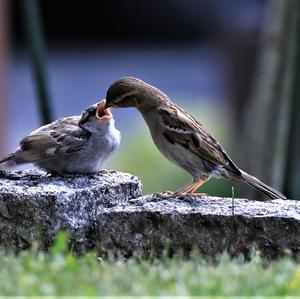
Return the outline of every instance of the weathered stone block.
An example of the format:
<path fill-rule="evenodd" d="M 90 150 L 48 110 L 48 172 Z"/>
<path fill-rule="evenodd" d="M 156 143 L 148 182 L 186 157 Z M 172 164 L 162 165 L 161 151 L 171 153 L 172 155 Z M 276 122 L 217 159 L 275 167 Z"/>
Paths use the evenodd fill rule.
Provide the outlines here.
<path fill-rule="evenodd" d="M 253 249 L 259 249 L 264 257 L 272 259 L 277 257 L 287 249 L 295 253 L 300 252 L 300 202 L 289 200 L 276 200 L 264 202 L 241 199 L 234 199 L 234 211 L 232 207 L 232 200 L 228 198 L 220 198 L 212 197 L 200 199 L 185 197 L 181 198 L 163 199 L 157 196 L 146 196 L 104 210 L 97 216 L 97 232 L 100 243 L 100 250 L 101 254 L 111 252 L 129 257 L 133 252 L 143 256 L 159 254 L 166 248 L 173 252 L 181 252 L 188 255 L 192 249 L 197 249 L 205 256 L 212 257 L 227 250 L 233 257 L 242 254 L 247 258 Z"/>
<path fill-rule="evenodd" d="M 180 198 L 167 198 L 157 195 L 141 196 L 142 186 L 138 178 L 125 173 L 103 171 L 99 174 L 91 176 L 76 176 L 71 178 L 51 177 L 40 171 L 22 171 L 16 172 L 0 171 L 0 248 L 23 249 L 28 248 L 34 240 L 40 241 L 45 250 L 52 244 L 57 232 L 62 229 L 69 229 L 71 237 L 70 244 L 73 251 L 81 253 L 94 248 L 100 255 L 113 254 L 130 257 L 134 253 L 143 256 L 159 255 L 166 248 L 171 252 L 181 252 L 188 255 L 193 248 L 200 251 L 204 256 L 212 257 L 227 250 L 232 256 L 242 254 L 247 257 L 254 248 L 260 250 L 265 258 L 271 259 L 275 258 L 287 249 L 295 253 L 300 252 L 300 201 L 284 200 L 277 200 L 261 202 L 244 199 L 234 199 L 234 210 L 231 199 L 211 197 L 201 199 L 187 196 Z"/>
<path fill-rule="evenodd" d="M 78 250 L 93 247 L 91 239 L 89 236 L 92 232 L 95 224 L 96 215 L 105 207 L 110 207 L 141 195 L 142 185 L 138 178 L 126 173 L 109 172 L 103 171 L 97 175 L 87 176 L 77 176 L 70 178 L 66 178 L 47 176 L 44 172 L 36 171 L 20 171 L 16 172 L 4 171 L 0 171 L 0 246 L 10 247 L 18 249 L 27 248 L 34 239 L 40 239 L 45 248 L 52 244 L 57 231 L 63 229 L 69 229 L 74 243 Z"/>

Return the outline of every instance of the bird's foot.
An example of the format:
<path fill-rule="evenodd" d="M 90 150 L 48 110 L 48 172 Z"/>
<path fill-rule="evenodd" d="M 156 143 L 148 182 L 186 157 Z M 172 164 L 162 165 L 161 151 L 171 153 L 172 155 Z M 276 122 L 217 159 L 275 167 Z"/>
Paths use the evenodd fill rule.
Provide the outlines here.
<path fill-rule="evenodd" d="M 181 198 L 186 196 L 190 197 L 203 198 L 205 198 L 209 196 L 205 193 L 199 193 L 183 192 L 177 192 L 173 193 L 174 198 L 175 197 L 179 197 Z"/>
<path fill-rule="evenodd" d="M 93 173 L 74 173 L 58 172 L 47 172 L 46 175 L 48 177 L 61 177 L 67 179 L 79 177 L 86 176 L 91 176 L 95 174 Z"/>
<path fill-rule="evenodd" d="M 202 198 L 206 198 L 209 196 L 205 193 L 193 193 L 181 192 L 163 191 L 165 192 L 156 193 L 152 194 L 155 196 L 167 199 L 168 198 L 180 198 L 189 197 Z"/>
<path fill-rule="evenodd" d="M 99 173 L 103 172 L 108 173 L 117 173 L 117 171 L 112 169 L 102 169 Z"/>
<path fill-rule="evenodd" d="M 87 175 L 91 178 L 97 178 L 95 177 L 100 176 L 104 174 L 111 174 L 116 173 L 118 172 L 112 169 L 102 169 L 98 171 L 97 172 L 85 174 Z"/>
<path fill-rule="evenodd" d="M 205 193 L 188 193 L 184 195 L 186 195 L 190 196 L 191 197 L 202 198 L 206 198 L 209 196 Z"/>
<path fill-rule="evenodd" d="M 169 198 L 173 197 L 174 193 L 175 192 L 169 191 L 166 191 L 162 192 L 154 193 L 153 196 L 155 196 L 165 198 Z"/>
<path fill-rule="evenodd" d="M 66 179 L 74 178 L 79 177 L 85 176 L 86 174 L 77 173 L 73 174 L 69 173 L 63 173 L 59 174 L 59 175 Z"/>
<path fill-rule="evenodd" d="M 52 172 L 47 172 L 46 175 L 48 177 L 58 177 L 69 178 L 74 176 L 74 174 L 70 174 L 61 172 L 62 173 L 58 172 L 50 171 Z"/>

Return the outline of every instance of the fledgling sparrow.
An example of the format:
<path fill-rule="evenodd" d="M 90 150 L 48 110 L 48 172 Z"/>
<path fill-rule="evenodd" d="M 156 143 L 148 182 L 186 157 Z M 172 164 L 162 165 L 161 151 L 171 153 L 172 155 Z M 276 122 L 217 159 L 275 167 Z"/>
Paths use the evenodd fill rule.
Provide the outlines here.
<path fill-rule="evenodd" d="M 148 126 L 154 142 L 158 148 L 165 157 L 191 174 L 193 181 L 176 191 L 174 195 L 185 194 L 192 194 L 211 177 L 224 178 L 245 183 L 257 189 L 273 199 L 286 198 L 283 194 L 243 171 L 237 167 L 214 137 L 209 134 L 206 130 L 194 117 L 172 102 L 167 95 L 158 89 L 134 77 L 123 77 L 111 85 L 107 91 L 106 102 L 106 107 L 135 107 L 140 111 Z"/>
<path fill-rule="evenodd" d="M 22 140 L 18 149 L 0 161 L 0 164 L 5 162 L 9 165 L 28 163 L 33 163 L 40 168 L 50 173 L 54 173 L 63 176 L 67 176 L 75 174 L 92 174 L 100 171 L 103 163 L 113 151 L 117 149 L 120 143 L 121 136 L 119 131 L 115 128 L 112 114 L 109 108 L 105 110 L 105 99 L 99 103 L 90 106 L 79 116 L 73 116 L 59 119 L 34 131 Z"/>

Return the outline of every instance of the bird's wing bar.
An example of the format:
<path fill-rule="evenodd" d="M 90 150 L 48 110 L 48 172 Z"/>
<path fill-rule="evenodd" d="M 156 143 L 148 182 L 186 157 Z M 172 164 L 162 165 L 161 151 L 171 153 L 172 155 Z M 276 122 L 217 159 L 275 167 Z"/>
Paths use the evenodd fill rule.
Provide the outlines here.
<path fill-rule="evenodd" d="M 73 153 L 81 150 L 83 146 L 87 141 L 89 137 L 89 133 L 79 128 L 75 130 L 73 129 L 69 132 L 65 130 L 46 130 L 36 131 L 30 135 L 24 138 L 20 143 L 20 149 L 15 154 L 15 159 L 17 163 L 28 162 L 36 162 L 46 160 L 48 160 Z"/>
<path fill-rule="evenodd" d="M 207 133 L 203 126 L 192 116 L 177 106 L 172 107 L 161 107 L 157 109 L 162 119 L 164 126 L 164 131 L 163 133 L 169 142 L 177 143 L 187 148 L 196 155 L 197 155 L 201 158 L 218 165 L 229 166 L 233 170 L 239 172 L 239 170 L 228 156 L 222 147 L 211 135 Z"/>

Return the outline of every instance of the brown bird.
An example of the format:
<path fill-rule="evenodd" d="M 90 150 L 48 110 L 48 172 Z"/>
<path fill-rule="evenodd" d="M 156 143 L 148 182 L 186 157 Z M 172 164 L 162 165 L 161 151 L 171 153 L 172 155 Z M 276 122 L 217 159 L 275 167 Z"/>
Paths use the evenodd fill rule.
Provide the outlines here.
<path fill-rule="evenodd" d="M 163 155 L 169 160 L 182 168 L 192 176 L 193 180 L 192 182 L 175 191 L 175 195 L 184 194 L 192 194 L 201 186 L 210 179 L 210 177 L 224 178 L 245 183 L 257 189 L 272 199 L 287 199 L 283 194 L 250 175 L 238 168 L 219 143 L 192 115 L 185 111 L 170 100 L 168 96 L 158 89 L 134 77 L 123 77 L 112 84 L 107 91 L 106 100 L 106 107 L 134 107 L 138 109 L 142 115 L 148 126 L 154 142 Z"/>
<path fill-rule="evenodd" d="M 13 166 L 17 164 L 32 163 L 50 173 L 55 173 L 65 177 L 77 174 L 88 174 L 95 173 L 100 171 L 104 162 L 119 146 L 121 136 L 119 131 L 115 128 L 113 116 L 109 109 L 104 109 L 105 101 L 90 106 L 80 115 L 61 118 L 49 124 L 39 128 L 21 140 L 20 145 L 15 151 L 4 158 L 0 160 L 0 164 L 4 163 L 8 166 Z"/>

